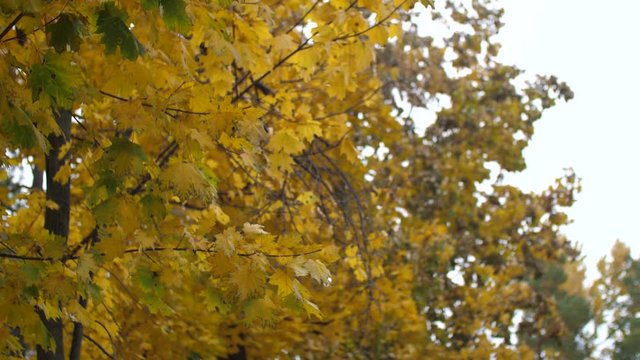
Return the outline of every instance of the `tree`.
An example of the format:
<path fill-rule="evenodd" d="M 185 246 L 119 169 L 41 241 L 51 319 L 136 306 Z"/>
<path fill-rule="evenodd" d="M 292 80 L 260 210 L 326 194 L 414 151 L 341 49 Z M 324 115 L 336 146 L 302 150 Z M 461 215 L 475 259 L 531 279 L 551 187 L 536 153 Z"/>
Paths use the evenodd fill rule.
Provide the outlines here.
<path fill-rule="evenodd" d="M 580 186 L 571 172 L 542 194 L 528 194 L 497 181 L 484 191 L 494 163 L 500 173 L 525 169 L 522 153 L 543 110 L 572 97 L 571 89 L 554 77 L 539 77 L 522 89 L 512 82 L 522 71 L 495 61 L 500 46 L 492 39 L 501 27 L 502 10 L 489 1 L 473 1 L 469 7 L 450 0 L 431 16 L 455 26 L 442 42 L 419 36 L 412 9 L 417 1 L 240 1 L 154 0 L 109 2 L 38 1 L 20 2 L 0 1 L 5 27 L 0 36 L 3 98 L 0 102 L 3 176 L 0 293 L 2 355 L 20 357 L 35 350 L 39 359 L 88 358 L 343 358 L 488 358 L 578 358 L 591 352 L 580 338 L 590 316 L 584 290 L 574 279 L 581 279 L 579 251 L 558 232 L 569 221 L 561 209 L 571 205 Z M 423 133 L 416 132 L 417 119 L 405 112 L 406 106 L 431 109 L 437 100 L 451 103 L 437 112 L 435 122 Z M 33 187 L 27 187 L 14 177 L 26 172 L 33 173 Z"/>
<path fill-rule="evenodd" d="M 618 241 L 611 251 L 610 259 L 603 257 L 598 265 L 600 276 L 591 287 L 591 293 L 594 300 L 594 307 L 596 315 L 596 325 L 605 331 L 606 339 L 613 343 L 613 348 L 605 348 L 604 353 L 614 359 L 627 360 L 640 359 L 640 259 L 632 259 L 629 247 Z"/>

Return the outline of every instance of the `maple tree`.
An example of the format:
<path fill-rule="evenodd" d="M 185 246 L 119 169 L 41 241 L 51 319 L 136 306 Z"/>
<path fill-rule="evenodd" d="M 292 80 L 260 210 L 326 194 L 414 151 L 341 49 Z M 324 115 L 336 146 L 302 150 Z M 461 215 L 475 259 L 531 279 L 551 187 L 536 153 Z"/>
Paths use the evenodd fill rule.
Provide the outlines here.
<path fill-rule="evenodd" d="M 0 256 L 0 352 L 8 358 L 37 354 L 38 359 L 119 358 L 460 358 L 565 358 L 587 356 L 591 351 L 584 331 L 592 306 L 583 284 L 578 250 L 558 232 L 569 221 L 562 208 L 571 205 L 580 186 L 571 172 L 542 194 L 530 194 L 497 181 L 484 191 L 493 163 L 499 172 L 524 170 L 523 151 L 543 110 L 572 95 L 570 88 L 553 77 L 539 77 L 523 88 L 512 84 L 521 70 L 495 61 L 500 46 L 493 41 L 503 12 L 490 1 L 473 1 L 469 7 L 452 0 L 431 15 L 456 29 L 441 40 L 418 35 L 413 0 L 248 1 L 148 0 L 139 1 L 3 0 L 0 62 L 2 166 Z M 415 129 L 419 119 L 404 111 L 409 107 L 430 109 L 446 98 L 449 102 L 423 134 Z M 34 175 L 31 187 L 18 178 L 25 173 Z"/>

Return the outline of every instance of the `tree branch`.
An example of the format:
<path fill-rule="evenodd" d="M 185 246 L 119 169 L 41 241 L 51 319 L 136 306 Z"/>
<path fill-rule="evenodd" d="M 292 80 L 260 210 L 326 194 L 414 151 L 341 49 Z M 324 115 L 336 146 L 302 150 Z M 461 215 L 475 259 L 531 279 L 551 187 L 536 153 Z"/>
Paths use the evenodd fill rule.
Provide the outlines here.
<path fill-rule="evenodd" d="M 6 35 L 21 19 L 24 15 L 21 11 L 13 20 L 12 20 L 0 34 L 0 40 L 2 40 Z"/>
<path fill-rule="evenodd" d="M 30 261 L 53 261 L 54 259 L 50 257 L 45 257 L 25 256 L 12 254 L 0 253 L 0 258 L 6 258 L 19 260 Z"/>
<path fill-rule="evenodd" d="M 301 18 L 296 21 L 296 23 L 285 33 L 289 33 L 292 31 L 305 20 L 305 19 L 314 9 L 321 1 L 322 0 L 316 0 L 313 5 L 309 8 Z"/>
<path fill-rule="evenodd" d="M 385 22 L 399 10 L 408 0 L 404 0 L 404 1 L 394 8 L 389 14 L 373 25 L 366 29 L 358 32 L 341 36 L 339 36 L 333 39 L 334 41 L 345 40 L 350 38 L 357 37 L 366 33 L 381 25 Z"/>
<path fill-rule="evenodd" d="M 93 344 L 106 356 L 110 359 L 115 359 L 115 357 L 104 349 L 99 343 L 88 335 L 84 334 L 83 337 L 85 338 Z"/>
<path fill-rule="evenodd" d="M 84 332 L 84 328 L 82 323 L 76 320 L 73 327 L 72 340 L 70 348 L 69 360 L 80 360 L 81 356 L 82 343 L 82 339 L 88 336 Z M 86 309 L 87 305 L 87 299 L 80 296 L 79 303 L 82 307 Z"/>
<path fill-rule="evenodd" d="M 287 55 L 278 61 L 273 67 L 258 78 L 254 80 L 242 91 L 238 94 L 232 98 L 231 103 L 235 103 L 240 99 L 252 88 L 258 83 L 259 83 L 265 78 L 282 65 L 289 59 L 297 53 L 308 48 L 312 47 L 312 45 L 307 46 L 308 42 L 313 38 L 311 37 L 307 39 L 295 49 Z"/>
<path fill-rule="evenodd" d="M 187 252 L 189 251 L 194 252 L 215 253 L 217 250 L 209 249 L 197 249 L 185 247 L 174 247 L 176 248 L 168 247 L 156 247 L 142 250 L 138 249 L 128 249 L 123 252 L 125 253 L 148 252 L 171 251 L 182 251 Z M 286 254 L 275 254 L 265 253 L 260 251 L 256 251 L 249 253 L 237 253 L 238 256 L 247 257 L 258 255 L 262 255 L 266 257 L 275 258 L 297 257 L 301 256 L 310 255 L 322 251 L 322 249 L 317 249 L 309 251 L 300 253 Z"/>

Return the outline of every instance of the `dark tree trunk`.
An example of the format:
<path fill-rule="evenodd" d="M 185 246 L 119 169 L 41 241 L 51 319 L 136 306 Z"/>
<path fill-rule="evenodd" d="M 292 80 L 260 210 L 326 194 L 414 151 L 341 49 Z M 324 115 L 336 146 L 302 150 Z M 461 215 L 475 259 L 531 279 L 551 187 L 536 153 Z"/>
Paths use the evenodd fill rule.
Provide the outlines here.
<path fill-rule="evenodd" d="M 246 350 L 244 346 L 239 346 L 238 351 L 238 352 L 228 355 L 229 356 L 225 359 L 228 360 L 245 360 L 247 359 Z"/>
<path fill-rule="evenodd" d="M 83 335 L 83 325 L 79 322 L 75 322 L 74 324 L 72 341 L 71 345 L 70 350 L 69 360 L 79 360 L 80 358 L 82 345 Z M 86 308 L 87 304 L 87 300 L 81 297 L 79 302 L 82 307 Z"/>
<path fill-rule="evenodd" d="M 47 200 L 55 202 L 59 207 L 56 209 L 46 208 L 45 213 L 45 229 L 54 235 L 67 239 L 69 232 L 70 200 L 70 180 L 63 184 L 55 181 L 54 177 L 69 157 L 59 159 L 59 155 L 62 147 L 70 140 L 71 118 L 70 110 L 54 109 L 54 115 L 59 126 L 62 131 L 61 135 L 52 134 L 48 136 L 51 148 L 46 157 L 46 185 L 47 183 L 46 196 Z M 63 324 L 62 319 L 47 319 L 42 311 L 37 311 L 40 317 L 50 335 L 55 342 L 56 348 L 54 352 L 45 349 L 41 347 L 37 347 L 37 360 L 64 360 Z"/>
<path fill-rule="evenodd" d="M 35 190 L 42 190 L 43 188 L 43 172 L 38 166 L 34 165 L 32 169 L 33 176 L 32 189 Z"/>

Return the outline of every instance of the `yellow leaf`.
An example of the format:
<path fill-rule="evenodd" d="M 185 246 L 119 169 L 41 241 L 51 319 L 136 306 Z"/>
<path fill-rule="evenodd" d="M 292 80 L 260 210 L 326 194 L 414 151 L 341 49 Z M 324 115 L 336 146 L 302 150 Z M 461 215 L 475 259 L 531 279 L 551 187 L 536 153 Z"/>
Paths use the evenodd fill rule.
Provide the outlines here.
<path fill-rule="evenodd" d="M 60 207 L 57 203 L 51 200 L 46 200 L 46 207 L 53 210 L 58 210 Z"/>
<path fill-rule="evenodd" d="M 288 129 L 284 129 L 276 133 L 271 139 L 268 145 L 267 144 L 267 149 L 276 152 L 281 151 L 287 154 L 296 154 L 302 151 L 305 147 L 298 137 L 294 135 L 292 131 Z"/>
<path fill-rule="evenodd" d="M 388 35 L 386 27 L 382 26 L 377 26 L 377 27 L 369 31 L 367 34 L 372 42 L 377 44 L 382 45 L 386 44 L 388 37 Z"/>
<path fill-rule="evenodd" d="M 270 276 L 269 283 L 277 287 L 277 292 L 279 296 L 284 297 L 288 296 L 294 292 L 293 286 L 293 282 L 294 278 L 286 272 L 280 269 L 278 269 Z"/>
<path fill-rule="evenodd" d="M 296 127 L 296 131 L 300 138 L 306 141 L 311 141 L 315 135 L 319 135 L 321 132 L 320 123 L 316 121 L 308 121 L 300 124 Z"/>
<path fill-rule="evenodd" d="M 216 190 L 206 177 L 194 164 L 183 162 L 174 162 L 160 175 L 159 180 L 164 188 L 171 191 L 182 200 L 199 200 L 208 204 L 214 200 L 216 194 Z"/>
<path fill-rule="evenodd" d="M 286 54 L 290 52 L 297 47 L 296 43 L 290 35 L 286 33 L 282 33 L 272 39 L 273 43 L 273 49 L 274 53 L 279 55 Z"/>
<path fill-rule="evenodd" d="M 275 306 L 270 298 L 264 297 L 266 298 L 254 299 L 249 300 L 243 309 L 244 313 L 244 321 L 250 324 L 258 320 L 261 320 L 263 324 L 270 324 L 274 322 L 274 312 Z"/>
<path fill-rule="evenodd" d="M 341 154 L 345 156 L 347 160 L 353 163 L 359 161 L 358 158 L 358 154 L 351 140 L 347 138 L 345 138 L 340 144 L 339 149 Z"/>
<path fill-rule="evenodd" d="M 61 167 L 55 175 L 54 178 L 55 181 L 63 185 L 67 184 L 69 182 L 72 170 L 69 164 L 67 163 Z"/>
<path fill-rule="evenodd" d="M 275 169 L 285 172 L 289 172 L 293 170 L 292 169 L 293 160 L 289 154 L 282 152 L 276 152 L 268 156 L 270 165 Z"/>
<path fill-rule="evenodd" d="M 68 305 L 67 310 L 70 314 L 74 320 L 79 322 L 86 326 L 90 325 L 92 322 L 91 313 L 77 302 L 75 301 Z"/>
<path fill-rule="evenodd" d="M 235 253 L 235 245 L 242 240 L 242 235 L 233 228 L 227 228 L 224 232 L 215 236 L 216 240 L 215 247 L 217 251 L 222 251 L 225 255 L 225 256 L 229 257 Z"/>
<path fill-rule="evenodd" d="M 323 263 L 319 261 L 314 259 L 310 259 L 305 262 L 305 267 L 308 271 L 310 276 L 315 280 L 325 285 L 329 284 L 331 280 L 331 276 L 330 272 L 327 268 Z"/>
<path fill-rule="evenodd" d="M 303 300 L 303 306 L 307 314 L 315 316 L 318 318 L 322 319 L 322 314 L 318 306 L 312 302 L 308 300 L 304 299 L 306 300 Z"/>
<path fill-rule="evenodd" d="M 85 281 L 90 280 L 90 272 L 95 270 L 96 266 L 97 266 L 94 259 L 93 255 L 89 253 L 83 253 L 78 260 L 78 263 L 76 271 L 79 278 Z"/>
<path fill-rule="evenodd" d="M 43 311 L 46 318 L 49 319 L 58 319 L 61 317 L 62 313 L 57 303 L 55 304 L 51 304 L 50 302 L 46 301 L 42 301 L 38 303 L 38 307 Z"/>
<path fill-rule="evenodd" d="M 243 232 L 246 234 L 261 234 L 259 235 L 265 234 L 269 234 L 265 231 L 264 230 L 264 226 L 262 225 L 256 224 L 244 223 L 243 226 Z"/>
<path fill-rule="evenodd" d="M 265 276 L 264 272 L 258 269 L 246 265 L 244 266 L 239 266 L 231 277 L 232 282 L 237 286 L 237 291 L 241 299 L 245 299 L 259 291 L 265 284 Z"/>
<path fill-rule="evenodd" d="M 299 202 L 304 205 L 310 205 L 315 204 L 318 200 L 317 196 L 312 192 L 308 191 L 299 195 L 296 199 Z"/>

